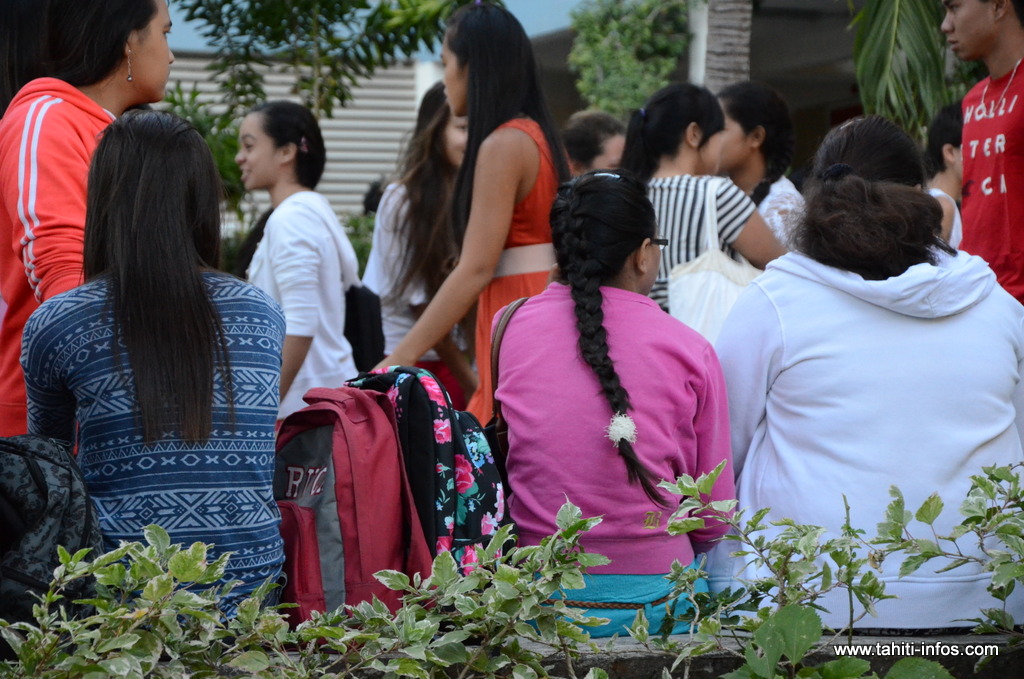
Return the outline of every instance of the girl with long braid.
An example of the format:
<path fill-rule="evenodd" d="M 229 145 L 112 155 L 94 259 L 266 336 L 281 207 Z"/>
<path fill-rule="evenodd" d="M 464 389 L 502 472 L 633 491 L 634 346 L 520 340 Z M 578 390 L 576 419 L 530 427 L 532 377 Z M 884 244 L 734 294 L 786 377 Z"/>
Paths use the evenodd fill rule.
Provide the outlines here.
<path fill-rule="evenodd" d="M 673 509 L 672 496 L 656 488 L 659 481 L 687 474 L 698 476 L 726 460 L 727 465 L 712 493 L 712 499 L 733 498 L 727 408 L 721 371 L 714 349 L 699 334 L 665 313 L 647 296 L 657 275 L 663 239 L 658 238 L 654 209 L 646 196 L 644 184 L 628 175 L 598 170 L 560 187 L 550 215 L 560 278 L 517 310 L 509 323 L 501 345 L 496 396 L 509 427 L 508 477 L 512 491 L 508 505 L 522 544 L 533 545 L 556 530 L 555 515 L 567 497 L 588 516 L 604 515 L 604 520 L 583 539 L 586 549 L 609 557 L 612 563 L 591 570 L 584 589 L 568 592 L 569 598 L 612 622 L 591 632 L 602 637 L 621 631 L 641 608 L 657 628 L 663 618 L 670 585 L 664 578 L 675 560 L 688 564 L 726 529 L 716 522 L 685 536 L 669 536 L 664 529 Z"/>
<path fill-rule="evenodd" d="M 756 203 L 759 212 L 780 242 L 787 243 L 792 224 L 797 220 L 805 202 L 801 194 L 785 175 L 794 158 L 796 136 L 788 105 L 779 94 L 765 85 L 755 82 L 742 82 L 724 88 L 718 95 L 725 114 L 725 122 L 720 169 Z"/>

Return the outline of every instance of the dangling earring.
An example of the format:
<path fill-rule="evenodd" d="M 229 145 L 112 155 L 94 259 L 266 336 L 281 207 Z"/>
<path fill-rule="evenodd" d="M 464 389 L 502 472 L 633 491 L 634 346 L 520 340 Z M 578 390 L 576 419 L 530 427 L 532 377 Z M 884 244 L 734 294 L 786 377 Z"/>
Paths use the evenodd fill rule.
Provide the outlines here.
<path fill-rule="evenodd" d="M 132 53 L 129 47 L 127 54 L 127 62 L 128 70 L 127 81 L 132 82 L 133 80 L 131 62 Z"/>

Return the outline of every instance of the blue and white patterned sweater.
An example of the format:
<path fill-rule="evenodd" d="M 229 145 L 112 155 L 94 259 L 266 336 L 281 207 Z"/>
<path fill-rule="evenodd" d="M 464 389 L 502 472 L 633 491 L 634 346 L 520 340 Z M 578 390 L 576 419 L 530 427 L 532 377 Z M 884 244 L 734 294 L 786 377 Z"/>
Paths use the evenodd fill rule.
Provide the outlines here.
<path fill-rule="evenodd" d="M 210 560 L 226 551 L 233 552 L 224 579 L 242 581 L 225 607 L 230 615 L 240 600 L 266 579 L 278 577 L 284 557 L 278 527 L 280 518 L 272 493 L 282 345 L 285 333 L 284 317 L 277 303 L 259 289 L 224 273 L 203 273 L 210 297 L 220 314 L 229 353 L 234 390 L 234 423 L 220 376 L 215 377 L 211 436 L 201 444 L 188 443 L 174 433 L 145 446 L 135 406 L 134 387 L 125 349 L 121 348 L 121 373 L 113 351 L 113 323 L 105 280 L 96 280 L 48 300 L 30 317 L 23 334 L 22 359 L 28 395 L 28 432 L 72 441 L 78 425 L 78 460 L 99 513 L 106 548 L 114 549 L 121 540 L 141 540 L 143 526 L 156 523 L 168 531 L 173 541 L 188 544 L 197 541 L 215 544 Z"/>

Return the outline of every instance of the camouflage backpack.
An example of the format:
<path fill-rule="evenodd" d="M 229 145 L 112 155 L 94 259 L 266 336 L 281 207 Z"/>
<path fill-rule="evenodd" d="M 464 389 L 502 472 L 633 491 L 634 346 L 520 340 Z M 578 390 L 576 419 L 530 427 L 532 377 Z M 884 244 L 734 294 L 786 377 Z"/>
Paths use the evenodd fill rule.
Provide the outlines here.
<path fill-rule="evenodd" d="M 98 556 L 102 543 L 97 514 L 81 473 L 67 443 L 51 439 L 25 435 L 0 439 L 0 577 L 0 618 L 11 622 L 32 620 L 32 606 L 39 601 L 32 594 L 45 594 L 54 570 L 59 564 L 56 547 L 63 546 L 72 554 L 81 548 L 90 547 L 92 557 Z M 70 606 L 73 600 L 91 596 L 91 580 L 77 580 L 64 591 L 65 603 Z"/>

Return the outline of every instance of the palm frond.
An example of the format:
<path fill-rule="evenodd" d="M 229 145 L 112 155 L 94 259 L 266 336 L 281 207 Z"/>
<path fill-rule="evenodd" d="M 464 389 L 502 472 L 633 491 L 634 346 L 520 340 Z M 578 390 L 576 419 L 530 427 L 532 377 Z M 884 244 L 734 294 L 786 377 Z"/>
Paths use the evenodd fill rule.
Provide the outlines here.
<path fill-rule="evenodd" d="M 940 30 L 943 13 L 941 4 L 932 0 L 867 0 L 852 22 L 856 29 L 854 56 L 856 77 L 865 111 L 885 115 L 901 125 L 910 133 L 919 137 L 935 111 L 953 98 L 946 81 L 946 51 L 945 40 Z"/>

